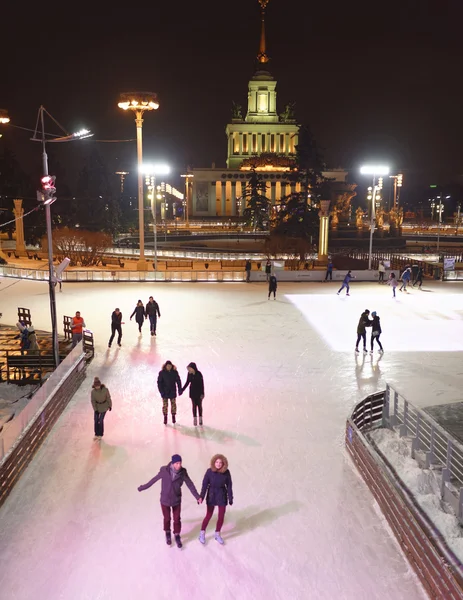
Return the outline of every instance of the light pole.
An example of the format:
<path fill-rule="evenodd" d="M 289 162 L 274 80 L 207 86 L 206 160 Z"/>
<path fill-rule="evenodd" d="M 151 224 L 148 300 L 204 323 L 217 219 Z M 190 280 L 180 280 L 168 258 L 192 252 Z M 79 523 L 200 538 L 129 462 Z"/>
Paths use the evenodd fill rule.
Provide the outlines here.
<path fill-rule="evenodd" d="M 389 174 L 389 167 L 380 165 L 363 165 L 360 170 L 361 174 L 373 176 L 372 196 L 371 205 L 370 232 L 369 257 L 368 270 L 372 270 L 372 258 L 373 236 L 375 225 L 375 211 L 376 195 L 379 187 L 376 182 L 376 177 Z"/>
<path fill-rule="evenodd" d="M 37 137 L 37 128 L 31 141 L 40 141 L 42 145 L 42 169 L 43 173 L 42 182 L 42 190 L 38 192 L 37 196 L 39 200 L 43 201 L 45 208 L 47 235 L 48 256 L 49 278 L 48 276 L 49 287 L 50 311 L 52 330 L 52 341 L 55 366 L 59 366 L 59 347 L 57 325 L 55 287 L 56 281 L 54 276 L 53 259 L 52 223 L 51 216 L 51 205 L 56 199 L 55 177 L 49 175 L 48 168 L 48 157 L 46 151 L 46 143 L 59 142 L 66 142 L 89 137 L 92 135 L 88 130 L 83 129 L 73 134 L 69 134 L 65 132 L 67 136 L 57 137 L 47 140 L 45 136 L 44 119 L 45 108 L 42 105 L 39 109 L 38 120 L 41 126 L 41 136 Z"/>
<path fill-rule="evenodd" d="M 147 270 L 148 264 L 145 258 L 144 237 L 144 216 L 142 158 L 143 154 L 142 147 L 142 137 L 143 115 L 145 111 L 157 110 L 159 107 L 159 102 L 155 93 L 147 92 L 129 92 L 121 94 L 118 106 L 124 110 L 130 110 L 135 112 L 135 119 L 137 131 L 137 150 L 138 172 L 138 198 L 139 220 L 139 235 L 140 251 L 139 260 L 137 264 L 137 269 L 141 271 Z"/>
<path fill-rule="evenodd" d="M 182 178 L 185 178 L 185 205 L 186 209 L 184 215 L 184 220 L 186 220 L 187 227 L 189 224 L 189 202 L 190 180 L 194 179 L 194 174 L 190 173 L 186 173 L 181 175 Z"/>
<path fill-rule="evenodd" d="M 145 183 L 147 184 L 149 192 L 148 197 L 151 202 L 151 207 L 153 219 L 154 241 L 154 270 L 157 271 L 157 262 L 158 264 L 157 255 L 157 203 L 156 201 L 158 197 L 156 186 L 156 175 L 166 175 L 170 173 L 170 168 L 168 165 L 156 164 L 147 164 L 145 165 L 141 165 L 141 173 L 145 175 Z"/>

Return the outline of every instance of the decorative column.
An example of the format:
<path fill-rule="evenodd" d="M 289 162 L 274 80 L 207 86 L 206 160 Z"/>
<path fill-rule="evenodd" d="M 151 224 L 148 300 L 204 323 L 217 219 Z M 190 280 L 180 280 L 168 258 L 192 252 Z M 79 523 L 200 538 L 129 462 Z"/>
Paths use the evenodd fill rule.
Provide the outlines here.
<path fill-rule="evenodd" d="M 242 156 L 243 154 L 243 133 L 241 132 L 239 132 L 239 155 Z"/>
<path fill-rule="evenodd" d="M 13 211 L 15 216 L 16 236 L 16 253 L 20 255 L 25 255 L 24 228 L 24 224 L 23 220 L 24 210 L 22 207 L 22 199 L 14 199 L 14 205 L 15 207 Z"/>
<path fill-rule="evenodd" d="M 276 182 L 271 182 L 271 205 L 274 206 L 275 206 L 276 202 Z"/>
<path fill-rule="evenodd" d="M 231 184 L 231 214 L 232 216 L 236 216 L 236 182 L 232 181 Z"/>
<path fill-rule="evenodd" d="M 226 182 L 222 180 L 221 185 L 221 216 L 226 216 Z"/>
<path fill-rule="evenodd" d="M 319 218 L 320 216 L 319 240 L 318 263 L 327 264 L 328 258 L 328 248 L 329 226 L 329 214 L 330 200 L 321 200 L 320 203 Z"/>

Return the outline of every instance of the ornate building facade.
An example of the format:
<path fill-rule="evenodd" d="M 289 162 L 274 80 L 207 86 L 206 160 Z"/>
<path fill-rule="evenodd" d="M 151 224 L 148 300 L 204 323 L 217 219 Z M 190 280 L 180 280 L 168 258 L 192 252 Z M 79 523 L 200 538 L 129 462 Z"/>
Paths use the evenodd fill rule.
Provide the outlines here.
<path fill-rule="evenodd" d="M 277 82 L 268 70 L 268 57 L 266 51 L 265 20 L 265 9 L 269 0 L 258 0 L 261 7 L 261 36 L 256 71 L 248 84 L 247 110 L 245 116 L 240 105 L 234 103 L 231 122 L 226 125 L 227 147 L 227 155 L 226 168 L 195 168 L 190 172 L 193 176 L 188 199 L 190 217 L 228 217 L 241 216 L 245 208 L 243 195 L 250 172 L 252 168 L 261 174 L 267 185 L 267 196 L 273 206 L 278 204 L 281 198 L 293 191 L 299 191 L 296 186 L 292 189 L 284 175 L 290 170 L 294 162 L 298 140 L 298 125 L 295 117 L 294 105 L 288 104 L 280 115 L 277 110 Z M 340 168 L 323 174 L 334 182 L 342 184 L 346 181 L 347 172 Z"/>

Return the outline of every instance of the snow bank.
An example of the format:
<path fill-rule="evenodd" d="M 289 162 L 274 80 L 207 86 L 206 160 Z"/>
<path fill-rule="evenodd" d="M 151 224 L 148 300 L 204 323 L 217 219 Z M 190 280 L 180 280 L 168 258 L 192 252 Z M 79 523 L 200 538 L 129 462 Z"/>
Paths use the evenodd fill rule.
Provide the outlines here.
<path fill-rule="evenodd" d="M 461 562 L 463 559 L 463 531 L 450 505 L 441 501 L 439 485 L 436 477 L 430 469 L 421 469 L 411 455 L 411 448 L 410 441 L 401 437 L 393 431 L 388 429 L 376 429 L 368 435 L 394 468 L 398 475 L 414 496 L 419 505 L 442 535 L 451 549 Z"/>

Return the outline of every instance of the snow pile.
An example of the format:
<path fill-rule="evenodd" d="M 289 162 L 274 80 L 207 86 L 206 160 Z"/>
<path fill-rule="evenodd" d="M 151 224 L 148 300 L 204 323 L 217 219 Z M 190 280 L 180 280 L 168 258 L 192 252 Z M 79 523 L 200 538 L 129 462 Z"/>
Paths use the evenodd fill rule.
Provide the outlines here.
<path fill-rule="evenodd" d="M 0 431 L 5 423 L 9 421 L 15 416 L 26 406 L 29 401 L 28 395 L 38 386 L 29 385 L 25 386 L 19 386 L 12 384 L 4 383 L 0 383 Z"/>
<path fill-rule="evenodd" d="M 439 483 L 434 473 L 429 469 L 423 469 L 419 467 L 417 462 L 411 457 L 411 445 L 409 440 L 400 437 L 394 431 L 387 429 L 377 429 L 370 433 L 369 437 L 374 441 L 380 451 L 387 459 L 403 482 L 411 492 L 419 505 L 424 512 L 443 536 L 448 545 L 461 562 L 463 559 L 463 531 L 449 504 L 443 502 L 440 495 Z"/>

